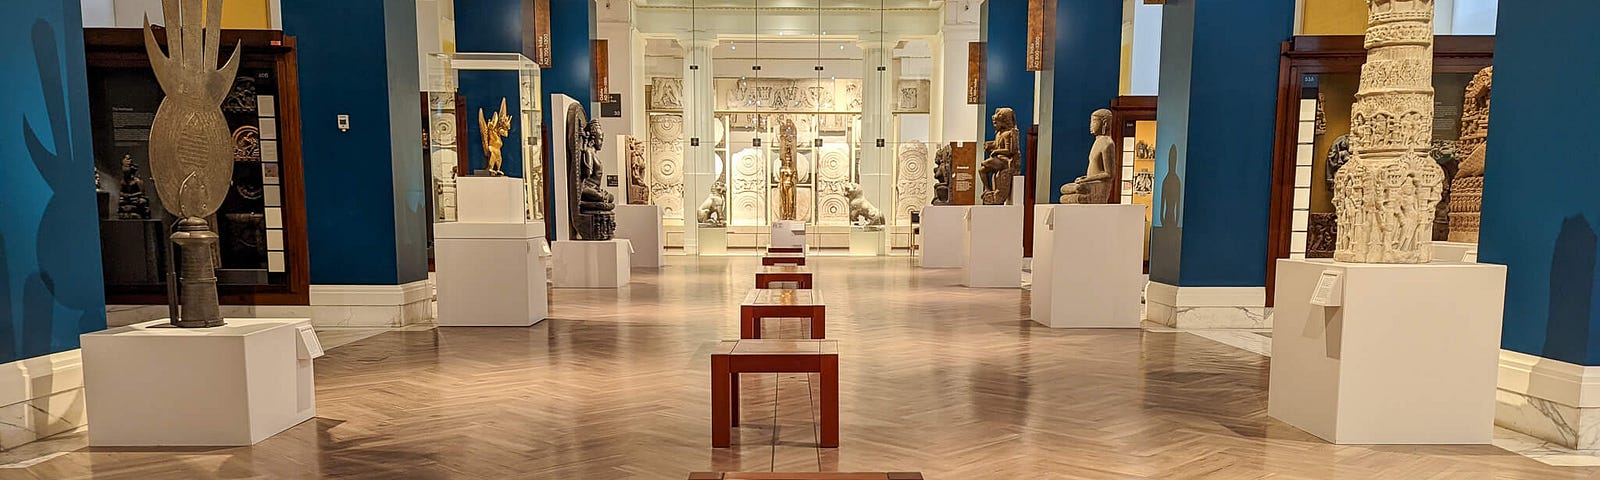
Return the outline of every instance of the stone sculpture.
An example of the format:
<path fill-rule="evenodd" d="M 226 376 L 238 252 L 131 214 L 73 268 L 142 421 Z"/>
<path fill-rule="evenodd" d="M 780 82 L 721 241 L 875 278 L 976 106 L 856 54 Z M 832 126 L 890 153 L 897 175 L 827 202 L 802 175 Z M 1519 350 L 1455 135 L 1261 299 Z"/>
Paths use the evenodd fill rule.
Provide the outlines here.
<path fill-rule="evenodd" d="M 699 207 L 697 220 L 700 227 L 709 227 L 718 228 L 727 226 L 727 202 L 726 198 L 727 188 L 725 179 L 719 176 L 711 186 L 708 196 Z"/>
<path fill-rule="evenodd" d="M 1020 149 L 1020 133 L 1017 127 L 1013 109 L 1001 107 L 993 113 L 992 121 L 996 131 L 995 139 L 984 143 L 984 151 L 990 156 L 980 164 L 979 175 L 986 188 L 981 197 L 985 205 L 1004 205 L 1010 202 L 1013 177 L 1021 170 L 1018 157 Z"/>
<path fill-rule="evenodd" d="M 1432 260 L 1431 238 L 1435 206 L 1441 195 L 1444 172 L 1430 157 L 1434 94 L 1432 87 L 1433 0 L 1368 0 L 1369 22 L 1366 37 L 1368 54 L 1352 114 L 1352 160 L 1335 174 L 1334 202 L 1339 222 L 1334 259 L 1343 262 L 1416 264 Z"/>
<path fill-rule="evenodd" d="M 1351 157 L 1350 137 L 1347 133 L 1336 138 L 1332 144 L 1327 155 L 1325 174 L 1325 182 L 1330 191 L 1334 188 L 1336 174 L 1344 165 L 1348 163 Z"/>
<path fill-rule="evenodd" d="M 850 223 L 857 226 L 882 226 L 886 223 L 885 218 L 879 209 L 870 202 L 864 198 L 864 193 L 858 183 L 852 182 L 846 185 L 845 195 L 849 202 Z"/>
<path fill-rule="evenodd" d="M 478 116 L 482 146 L 486 160 L 485 169 L 488 173 L 497 176 L 505 175 L 501 169 L 503 161 L 502 152 L 504 140 L 509 134 L 511 126 L 511 119 L 508 113 L 506 99 L 502 98 L 499 110 L 486 120 L 481 107 L 478 112 Z"/>
<path fill-rule="evenodd" d="M 779 130 L 779 140 L 780 144 L 779 155 L 780 166 L 777 175 L 777 220 L 797 220 L 796 189 L 798 178 L 796 163 L 796 128 L 792 120 L 785 118 L 781 124 Z"/>
<path fill-rule="evenodd" d="M 952 148 L 948 144 L 944 144 L 936 151 L 934 172 L 935 186 L 935 194 L 932 204 L 937 205 L 947 205 L 951 204 L 952 184 L 954 172 Z"/>
<path fill-rule="evenodd" d="M 628 203 L 632 205 L 650 205 L 650 187 L 648 179 L 648 166 L 645 153 L 645 142 L 631 136 L 626 136 L 626 158 L 628 158 Z"/>
<path fill-rule="evenodd" d="M 615 207 L 614 196 L 603 188 L 605 177 L 602 164 L 596 154 L 603 146 L 603 136 L 599 122 L 588 120 L 581 104 L 573 103 L 566 112 L 568 162 L 572 178 L 569 184 L 569 198 L 575 199 L 569 207 L 569 216 L 574 239 L 599 241 L 611 239 L 615 229 L 613 211 Z"/>
<path fill-rule="evenodd" d="M 130 155 L 124 155 L 121 165 L 123 175 L 118 200 L 118 219 L 149 219 L 151 214 L 149 201 L 144 192 L 143 181 L 138 175 L 138 168 Z"/>
<path fill-rule="evenodd" d="M 1075 181 L 1062 186 L 1060 190 L 1061 194 L 1059 201 L 1063 204 L 1101 204 L 1110 203 L 1112 191 L 1112 173 L 1117 166 L 1118 157 L 1115 151 L 1115 146 L 1110 135 L 1110 127 L 1112 112 L 1106 109 L 1098 109 L 1091 114 L 1090 131 L 1095 137 L 1089 156 L 1089 161 L 1086 175 L 1078 177 Z"/>
<path fill-rule="evenodd" d="M 156 77 L 165 95 L 150 128 L 149 159 L 158 194 L 171 196 L 162 202 L 166 210 L 180 218 L 171 240 L 177 247 L 177 257 L 169 256 L 167 284 L 171 322 L 178 327 L 214 327 L 224 325 L 218 302 L 215 256 L 219 240 L 206 221 L 221 205 L 232 186 L 234 144 L 220 106 L 232 89 L 239 64 L 240 45 L 236 44 L 230 57 L 219 70 L 214 60 L 221 57 L 221 0 L 167 0 L 164 14 L 169 49 L 163 53 L 146 16 L 144 34 L 146 50 Z"/>
<path fill-rule="evenodd" d="M 1458 152 L 1465 155 L 1459 165 L 1459 170 L 1451 185 L 1449 208 L 1449 241 L 1476 243 L 1478 239 L 1487 147 L 1486 142 L 1490 107 L 1493 67 L 1488 67 L 1477 73 L 1467 87 L 1461 127 L 1461 135 Z"/>

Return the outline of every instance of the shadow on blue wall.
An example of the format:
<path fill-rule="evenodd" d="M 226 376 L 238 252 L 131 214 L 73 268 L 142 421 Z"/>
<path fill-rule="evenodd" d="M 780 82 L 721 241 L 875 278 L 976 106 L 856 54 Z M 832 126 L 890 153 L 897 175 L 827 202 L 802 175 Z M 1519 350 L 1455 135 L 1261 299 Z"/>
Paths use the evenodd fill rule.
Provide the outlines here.
<path fill-rule="evenodd" d="M 1554 358 L 1584 358 L 1588 360 L 1585 364 L 1593 364 L 1595 360 L 1589 353 L 1597 350 L 1591 347 L 1591 323 L 1595 316 L 1592 291 L 1596 284 L 1597 234 L 1583 215 L 1574 215 L 1566 218 L 1562 223 L 1554 246 L 1549 277 L 1549 299 L 1544 354 Z"/>

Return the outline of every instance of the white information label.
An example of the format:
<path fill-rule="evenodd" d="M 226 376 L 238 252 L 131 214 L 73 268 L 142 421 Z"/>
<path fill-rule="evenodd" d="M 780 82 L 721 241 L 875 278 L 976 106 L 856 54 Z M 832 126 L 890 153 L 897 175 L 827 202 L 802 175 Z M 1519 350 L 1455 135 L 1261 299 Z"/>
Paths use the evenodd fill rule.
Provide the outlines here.
<path fill-rule="evenodd" d="M 1312 305 L 1328 307 L 1342 306 L 1342 281 L 1343 271 L 1325 270 L 1321 275 L 1313 292 L 1310 301 Z"/>

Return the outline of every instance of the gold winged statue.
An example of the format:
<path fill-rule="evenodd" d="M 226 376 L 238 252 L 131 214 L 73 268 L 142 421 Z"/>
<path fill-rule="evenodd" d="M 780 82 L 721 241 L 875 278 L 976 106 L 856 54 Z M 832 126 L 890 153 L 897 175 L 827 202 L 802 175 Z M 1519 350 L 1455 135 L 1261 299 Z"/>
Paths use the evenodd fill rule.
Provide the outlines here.
<path fill-rule="evenodd" d="M 219 309 L 213 252 L 219 240 L 206 221 L 223 203 L 232 183 L 234 143 L 220 106 L 232 88 L 239 65 L 240 48 L 237 44 L 228 60 L 219 70 L 222 0 L 162 0 L 167 33 L 167 52 L 156 41 L 149 19 L 145 18 L 144 40 L 151 66 L 164 95 L 150 129 L 149 154 L 152 176 L 165 209 L 180 218 L 170 239 L 178 246 L 178 256 L 169 255 L 168 288 L 171 322 L 180 327 L 212 327 L 224 324 Z"/>
<path fill-rule="evenodd" d="M 502 98 L 499 111 L 486 120 L 480 107 L 478 117 L 483 148 L 486 159 L 486 170 L 495 175 L 505 175 L 501 169 L 503 161 L 502 152 L 504 138 L 508 136 L 511 128 L 511 118 L 508 114 L 506 99 Z"/>

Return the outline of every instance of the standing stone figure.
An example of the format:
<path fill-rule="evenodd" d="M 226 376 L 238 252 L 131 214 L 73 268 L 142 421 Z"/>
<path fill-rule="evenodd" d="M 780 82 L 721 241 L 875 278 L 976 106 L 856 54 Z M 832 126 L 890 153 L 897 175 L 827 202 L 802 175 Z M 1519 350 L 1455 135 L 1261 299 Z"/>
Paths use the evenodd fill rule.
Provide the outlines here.
<path fill-rule="evenodd" d="M 628 203 L 635 205 L 650 205 L 650 187 L 648 179 L 648 167 L 645 155 L 645 142 L 629 135 L 626 139 L 626 155 L 628 159 Z"/>
<path fill-rule="evenodd" d="M 1020 133 L 1017 127 L 1013 110 L 1005 107 L 996 109 L 992 119 L 996 132 L 995 139 L 984 143 L 984 150 L 990 156 L 981 163 L 979 174 L 986 188 L 981 197 L 985 205 L 1004 205 L 1010 202 L 1013 177 L 1021 170 L 1018 157 L 1020 150 Z"/>
<path fill-rule="evenodd" d="M 1444 172 L 1430 156 L 1434 95 L 1432 84 L 1433 0 L 1368 0 L 1369 22 L 1366 39 L 1368 54 L 1352 115 L 1351 141 L 1352 160 L 1335 174 L 1334 202 L 1339 222 L 1335 259 L 1340 262 L 1417 264 L 1432 261 L 1431 241 L 1435 206 L 1441 196 Z"/>
<path fill-rule="evenodd" d="M 602 164 L 596 155 L 603 145 L 603 135 L 598 121 L 589 122 L 581 105 L 575 103 L 568 108 L 567 115 L 569 165 L 573 176 L 569 193 L 573 200 L 570 208 L 572 229 L 576 240 L 610 240 L 615 229 L 613 211 L 615 207 L 614 196 L 603 188 L 605 177 Z"/>
<path fill-rule="evenodd" d="M 933 173 L 935 181 L 935 194 L 932 205 L 949 205 L 951 201 L 953 174 L 953 153 L 949 144 L 943 144 L 937 151 L 935 157 L 935 168 Z"/>
<path fill-rule="evenodd" d="M 234 143 L 220 106 L 232 88 L 239 65 L 239 44 L 221 68 L 216 68 L 216 59 L 221 58 L 221 0 L 167 0 L 163 13 L 167 27 L 168 51 L 163 54 L 146 17 L 144 41 L 154 74 L 165 95 L 150 128 L 149 158 L 154 181 L 167 211 L 181 218 L 171 239 L 177 246 L 176 266 L 169 265 L 167 282 L 171 321 L 175 326 L 189 328 L 223 326 L 217 291 L 215 255 L 219 239 L 205 220 L 216 212 L 232 189 Z"/>
<path fill-rule="evenodd" d="M 779 152 L 780 166 L 777 175 L 778 188 L 777 193 L 777 220 L 797 220 L 796 187 L 798 176 L 796 164 L 796 149 L 797 133 L 796 128 L 792 120 L 785 118 L 780 125 L 779 132 L 780 148 Z"/>
<path fill-rule="evenodd" d="M 1477 73 L 1467 87 L 1461 127 L 1461 134 L 1458 153 L 1464 155 L 1450 190 L 1448 240 L 1454 242 L 1470 242 L 1475 244 L 1478 240 L 1487 148 L 1486 142 L 1490 107 L 1493 67 L 1488 67 Z"/>
<path fill-rule="evenodd" d="M 1110 132 L 1112 112 L 1106 109 L 1098 109 L 1091 114 L 1090 131 L 1095 137 L 1089 156 L 1089 161 L 1086 175 L 1077 178 L 1074 182 L 1062 186 L 1060 190 L 1062 195 L 1059 200 L 1063 204 L 1101 204 L 1110 203 L 1112 191 L 1112 170 L 1117 167 L 1118 158 Z"/>

